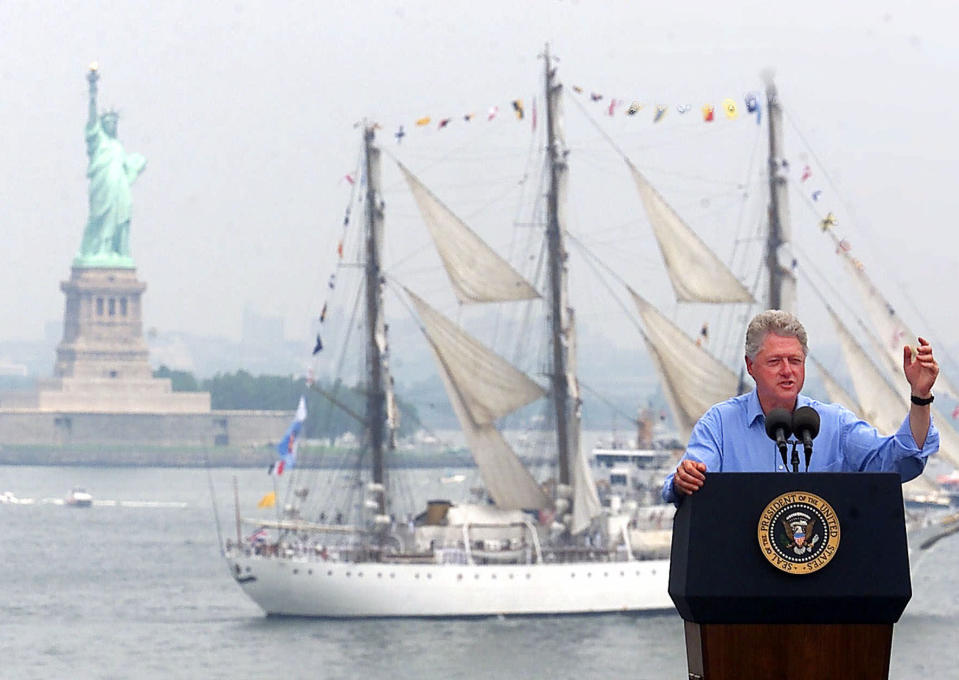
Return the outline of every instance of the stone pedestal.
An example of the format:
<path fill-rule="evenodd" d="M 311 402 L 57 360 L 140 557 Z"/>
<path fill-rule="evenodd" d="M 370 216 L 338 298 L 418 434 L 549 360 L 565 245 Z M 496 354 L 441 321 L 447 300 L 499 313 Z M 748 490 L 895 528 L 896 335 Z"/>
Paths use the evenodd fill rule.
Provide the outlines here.
<path fill-rule="evenodd" d="M 141 298 L 147 284 L 137 280 L 135 269 L 74 267 L 69 281 L 60 282 L 66 298 L 63 339 L 58 347 L 53 379 L 40 381 L 34 407 L 41 411 L 102 413 L 210 413 L 210 393 L 174 393 L 169 379 L 154 378 L 148 359 L 148 349 L 142 331 Z"/>
<path fill-rule="evenodd" d="M 152 380 L 152 371 L 148 361 L 148 349 L 143 336 L 141 298 L 147 284 L 137 281 L 135 269 L 87 269 L 74 267 L 69 281 L 61 282 L 61 289 L 66 296 L 63 338 L 57 349 L 57 357 L 54 372 L 55 378 L 79 378 L 121 380 Z"/>

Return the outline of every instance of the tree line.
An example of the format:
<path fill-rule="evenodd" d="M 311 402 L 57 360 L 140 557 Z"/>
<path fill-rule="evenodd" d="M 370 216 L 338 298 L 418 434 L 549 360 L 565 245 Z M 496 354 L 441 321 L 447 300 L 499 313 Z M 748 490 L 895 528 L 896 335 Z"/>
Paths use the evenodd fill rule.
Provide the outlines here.
<path fill-rule="evenodd" d="M 163 365 L 154 372 L 154 377 L 171 379 L 173 391 L 189 392 L 204 391 L 211 393 L 211 407 L 216 410 L 270 410 L 295 411 L 301 396 L 305 398 L 308 415 L 304 425 L 304 433 L 306 438 L 334 438 L 349 432 L 360 438 L 363 434 L 367 395 L 363 386 L 348 386 L 339 381 L 333 382 L 318 381 L 308 385 L 306 379 L 289 376 L 253 375 L 243 369 L 232 373 L 218 373 L 211 378 L 199 380 L 191 373 L 173 370 Z M 415 406 L 401 399 L 396 399 L 400 417 L 399 436 L 408 436 L 422 426 Z"/>

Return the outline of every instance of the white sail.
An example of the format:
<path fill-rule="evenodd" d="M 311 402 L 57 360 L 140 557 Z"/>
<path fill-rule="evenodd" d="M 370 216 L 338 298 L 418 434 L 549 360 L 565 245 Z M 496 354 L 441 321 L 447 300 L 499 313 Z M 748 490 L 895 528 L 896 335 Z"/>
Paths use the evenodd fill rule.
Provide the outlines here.
<path fill-rule="evenodd" d="M 892 387 L 876 366 L 867 356 L 835 313 L 830 309 L 830 314 L 836 327 L 845 361 L 850 372 L 855 390 L 863 409 L 861 413 L 862 418 L 872 424 L 883 434 L 888 435 L 895 433 L 900 427 L 910 408 L 910 404 L 904 394 L 906 389 L 898 390 Z M 937 455 L 955 466 L 959 463 L 959 434 L 945 422 L 937 422 L 936 426 L 940 435 L 940 450 Z"/>
<path fill-rule="evenodd" d="M 575 406 L 575 412 L 568 422 L 569 428 L 570 454 L 573 459 L 571 467 L 571 476 L 573 496 L 573 515 L 570 529 L 572 534 L 579 534 L 590 526 L 592 519 L 603 512 L 587 457 L 581 442 L 581 399 L 577 376 L 577 351 L 575 317 L 573 310 L 568 310 L 567 336 L 568 340 L 567 369 L 567 378 L 570 399 Z"/>
<path fill-rule="evenodd" d="M 540 297 L 536 290 L 504 259 L 489 247 L 484 241 L 450 210 L 404 166 L 398 163 L 413 195 L 443 263 L 457 298 L 462 303 L 474 303 L 522 300 Z"/>
<path fill-rule="evenodd" d="M 495 504 L 502 509 L 528 509 L 549 507 L 550 501 L 494 425 L 493 421 L 545 395 L 544 391 L 524 374 L 460 329 L 420 298 L 406 289 L 421 320 L 448 396 L 466 437 L 469 448 L 489 493 Z"/>
<path fill-rule="evenodd" d="M 878 340 L 876 344 L 881 351 L 881 356 L 886 367 L 893 376 L 901 374 L 903 357 L 903 346 L 917 343 L 917 334 L 913 333 L 897 313 L 892 305 L 877 288 L 867 274 L 861 262 L 851 255 L 846 244 L 827 226 L 826 231 L 834 241 L 837 253 L 846 265 L 847 269 L 859 292 L 860 296 Z M 936 390 L 947 393 L 955 398 L 959 398 L 959 392 L 941 372 L 936 381 Z"/>
<path fill-rule="evenodd" d="M 644 325 L 643 336 L 649 350 L 657 365 L 665 387 L 668 400 L 680 427 L 683 438 L 687 439 L 695 423 L 709 407 L 737 395 L 739 379 L 735 373 L 688 337 L 685 333 L 634 291 L 629 289 Z"/>
<path fill-rule="evenodd" d="M 817 369 L 822 380 L 827 394 L 830 401 L 841 405 L 862 418 L 862 408 L 857 399 L 841 386 L 831 373 L 819 362 L 813 357 L 809 355 L 809 359 Z"/>
<path fill-rule="evenodd" d="M 754 302 L 753 296 L 706 244 L 683 221 L 628 159 L 627 164 L 632 174 L 651 224 L 678 301 L 708 302 Z"/>
<path fill-rule="evenodd" d="M 462 397 L 466 408 L 472 420 L 479 424 L 488 424 L 545 395 L 545 391 L 522 372 L 479 342 L 407 289 L 409 295 L 423 324 L 431 344 Z"/>
<path fill-rule="evenodd" d="M 830 307 L 829 312 L 837 331 L 844 359 L 850 374 L 857 397 L 862 407 L 861 417 L 876 427 L 882 434 L 889 435 L 898 430 L 908 410 L 908 405 L 902 395 L 890 384 L 856 341 L 834 311 Z"/>

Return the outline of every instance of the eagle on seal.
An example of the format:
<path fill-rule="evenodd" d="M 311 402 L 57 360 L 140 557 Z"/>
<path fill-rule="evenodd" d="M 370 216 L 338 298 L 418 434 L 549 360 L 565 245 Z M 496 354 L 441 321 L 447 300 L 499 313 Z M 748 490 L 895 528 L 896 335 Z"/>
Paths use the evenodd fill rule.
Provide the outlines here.
<path fill-rule="evenodd" d="M 807 524 L 805 528 L 799 527 L 795 529 L 784 517 L 782 520 L 786 535 L 789 541 L 785 548 L 803 548 L 807 538 L 811 535 L 816 522 L 816 518 L 812 517 Z"/>

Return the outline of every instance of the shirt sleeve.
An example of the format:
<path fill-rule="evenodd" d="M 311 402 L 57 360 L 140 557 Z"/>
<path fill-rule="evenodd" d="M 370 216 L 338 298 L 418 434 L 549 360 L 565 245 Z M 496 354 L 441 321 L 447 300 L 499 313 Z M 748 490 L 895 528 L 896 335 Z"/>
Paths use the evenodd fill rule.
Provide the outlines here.
<path fill-rule="evenodd" d="M 680 461 L 688 459 L 705 463 L 708 471 L 716 472 L 722 471 L 722 425 L 719 408 L 713 407 L 703 415 L 693 428 L 687 448 Z M 673 486 L 675 470 L 665 478 L 661 494 L 665 502 L 678 505 L 682 496 L 677 494 Z"/>
<path fill-rule="evenodd" d="M 842 448 L 844 455 L 846 469 L 862 471 L 883 472 L 895 472 L 900 475 L 902 482 L 910 481 L 923 472 L 929 455 L 937 451 L 939 447 L 939 434 L 931 420 L 924 444 L 921 448 L 917 446 L 911 431 L 908 414 L 895 434 L 887 437 L 882 436 L 874 427 L 859 419 L 852 413 L 844 411 L 842 415 Z"/>

